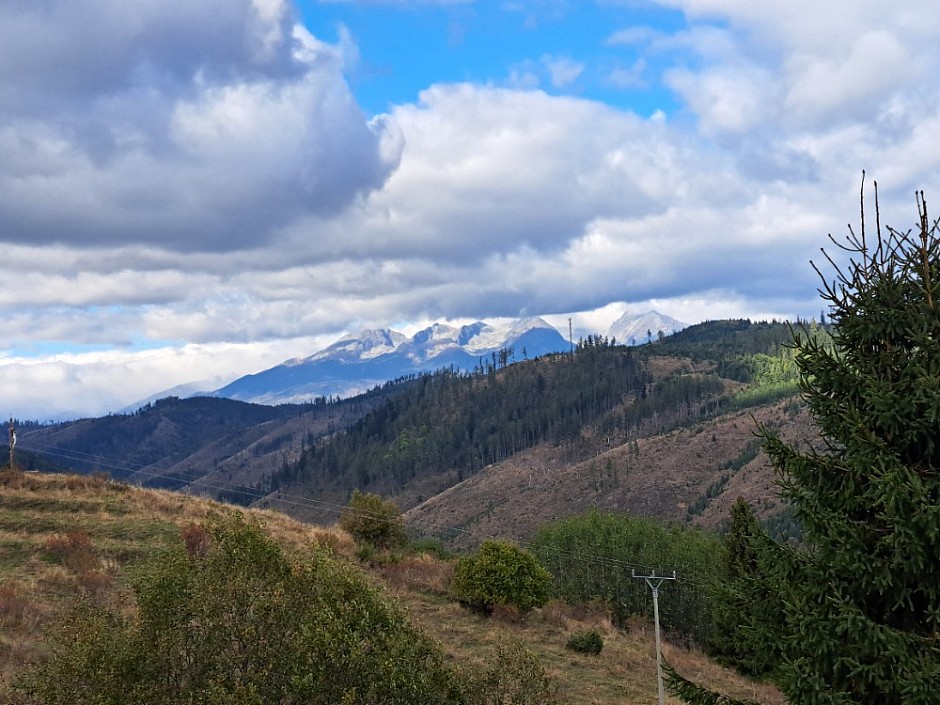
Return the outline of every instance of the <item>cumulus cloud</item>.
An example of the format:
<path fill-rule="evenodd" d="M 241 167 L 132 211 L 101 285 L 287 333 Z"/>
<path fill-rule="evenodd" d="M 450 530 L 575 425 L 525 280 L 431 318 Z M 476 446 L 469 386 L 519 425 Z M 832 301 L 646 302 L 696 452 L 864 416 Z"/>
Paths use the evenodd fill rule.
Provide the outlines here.
<path fill-rule="evenodd" d="M 434 86 L 422 93 L 419 104 L 399 106 L 393 114 L 407 146 L 399 167 L 383 188 L 368 197 L 361 208 L 333 221 L 331 227 L 347 235 L 342 244 L 350 256 L 428 258 L 438 263 L 486 261 L 492 254 L 524 246 L 540 253 L 562 250 L 595 217 L 619 213 L 638 217 L 660 209 L 688 184 L 673 174 L 673 168 L 696 157 L 681 141 L 673 142 L 666 130 L 637 116 L 583 100 L 553 97 L 538 91 L 519 91 L 462 84 Z M 337 238 L 324 238 L 324 247 L 336 248 Z M 334 257 L 334 248 L 323 253 Z"/>
<path fill-rule="evenodd" d="M 80 5 L 60 0 L 48 3 L 7 3 L 0 7 L 0 200 L 7 240 L 34 244 L 63 243 L 93 245 L 143 243 L 178 251 L 221 251 L 256 247 L 273 239 L 279 227 L 306 213 L 336 213 L 362 194 L 380 186 L 396 166 L 398 154 L 390 148 L 381 123 L 368 123 L 353 99 L 343 77 L 342 50 L 318 41 L 297 23 L 288 0 L 209 0 L 199 3 L 146 0 L 91 0 Z"/>
<path fill-rule="evenodd" d="M 702 129 L 708 133 L 726 133 L 741 134 L 748 133 L 774 119 L 779 101 L 774 98 L 775 89 L 772 73 L 742 62 L 714 67 L 705 73 L 684 69 L 679 69 L 667 72 L 665 78 L 668 85 L 681 95 L 685 103 L 698 117 Z"/>
<path fill-rule="evenodd" d="M 847 120 L 865 118 L 864 111 L 871 109 L 873 101 L 880 102 L 881 98 L 895 87 L 905 83 L 910 73 L 919 73 L 913 60 L 915 55 L 903 45 L 900 38 L 886 31 L 874 30 L 862 34 L 856 38 L 846 52 L 833 56 L 816 56 L 798 55 L 789 62 L 792 79 L 785 101 L 785 107 L 800 117 L 800 121 L 827 118 Z"/>
<path fill-rule="evenodd" d="M 822 5 L 809 1 L 749 3 L 743 0 L 661 0 L 660 4 L 677 8 L 703 23 L 689 32 L 670 37 L 651 36 L 625 31 L 626 38 L 661 45 L 682 39 L 701 58 L 702 66 L 694 71 L 705 83 L 694 109 L 708 121 L 708 93 L 720 103 L 738 102 L 743 110 L 760 102 L 762 116 L 775 115 L 775 123 L 794 129 L 825 129 L 834 123 L 868 122 L 893 95 L 921 92 L 937 75 L 939 53 L 927 47 L 940 29 L 940 8 L 886 7 L 876 0 L 861 0 L 850 5 Z M 741 74 L 742 64 L 763 74 L 763 79 L 756 82 Z M 675 88 L 695 102 L 694 87 L 687 81 Z M 744 80 L 719 83 L 729 77 Z"/>

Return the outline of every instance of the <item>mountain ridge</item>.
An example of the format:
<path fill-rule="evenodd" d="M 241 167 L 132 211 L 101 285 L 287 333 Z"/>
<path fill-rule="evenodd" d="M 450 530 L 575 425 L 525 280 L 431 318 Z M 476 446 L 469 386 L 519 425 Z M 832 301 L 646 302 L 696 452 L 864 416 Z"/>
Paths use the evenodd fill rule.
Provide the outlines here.
<path fill-rule="evenodd" d="M 568 350 L 573 345 L 556 328 L 537 315 L 493 324 L 481 320 L 459 327 L 437 322 L 408 336 L 391 328 L 364 329 L 357 334 L 346 334 L 330 345 L 304 358 L 292 358 L 274 367 L 241 377 L 217 389 L 202 394 L 261 404 L 300 403 L 319 397 L 347 397 L 364 392 L 389 380 L 448 367 L 465 371 L 497 364 L 497 356 L 502 363 Z M 641 314 L 623 314 L 611 327 L 611 331 L 632 330 L 655 325 L 657 330 L 669 334 L 684 328 L 686 324 L 656 312 Z M 618 334 L 617 339 L 626 344 L 628 338 Z"/>
<path fill-rule="evenodd" d="M 661 336 L 668 336 L 687 328 L 687 324 L 653 310 L 645 313 L 633 315 L 627 312 L 613 322 L 608 330 L 608 336 L 622 343 L 631 345 L 649 343 Z"/>

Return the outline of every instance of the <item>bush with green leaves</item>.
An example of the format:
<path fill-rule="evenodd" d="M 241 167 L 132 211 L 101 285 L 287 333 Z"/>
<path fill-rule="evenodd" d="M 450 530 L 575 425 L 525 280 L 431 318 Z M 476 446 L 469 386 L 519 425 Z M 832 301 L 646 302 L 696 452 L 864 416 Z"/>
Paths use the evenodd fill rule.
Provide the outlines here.
<path fill-rule="evenodd" d="M 458 600 L 472 607 L 487 611 L 498 605 L 513 607 L 523 612 L 544 605 L 551 596 L 552 576 L 530 552 L 504 541 L 489 540 L 482 543 L 477 553 L 460 559 L 455 566 L 452 582 L 452 589 Z"/>
<path fill-rule="evenodd" d="M 602 651 L 603 645 L 603 638 L 596 630 L 590 630 L 573 634 L 568 640 L 566 644 L 566 648 L 581 653 L 596 655 Z"/>
<path fill-rule="evenodd" d="M 56 630 L 51 641 L 52 658 L 19 679 L 18 689 L 43 705 L 122 705 L 127 702 L 154 705 L 260 705 L 268 703 L 303 703 L 307 705 L 368 704 L 461 703 L 467 698 L 453 668 L 447 665 L 438 646 L 412 625 L 357 572 L 320 552 L 310 552 L 301 563 L 288 560 L 279 547 L 257 526 L 240 519 L 228 519 L 213 527 L 209 541 L 193 551 L 181 542 L 138 570 L 133 581 L 137 604 L 136 613 L 102 611 L 91 604 L 82 605 Z"/>
<path fill-rule="evenodd" d="M 392 502 L 372 493 L 362 493 L 358 489 L 353 491 L 346 509 L 342 515 L 339 524 L 341 528 L 349 533 L 358 543 L 380 549 L 389 548 L 399 548 L 405 546 L 408 540 L 405 525 L 399 508 Z"/>

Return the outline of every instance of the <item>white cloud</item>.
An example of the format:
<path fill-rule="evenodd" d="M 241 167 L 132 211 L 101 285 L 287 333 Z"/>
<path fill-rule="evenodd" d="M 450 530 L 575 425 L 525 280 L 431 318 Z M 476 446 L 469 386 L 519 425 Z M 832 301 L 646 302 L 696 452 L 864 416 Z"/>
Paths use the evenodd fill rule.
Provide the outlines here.
<path fill-rule="evenodd" d="M 97 0 L 78 5 L 60 0 L 50 3 L 4 5 L 0 11 L 0 212 L 5 213 L 5 238 L 22 243 L 119 244 L 135 241 L 179 251 L 242 249 L 270 241 L 285 222 L 308 213 L 333 213 L 383 183 L 399 159 L 378 122 L 368 125 L 343 79 L 343 51 L 318 41 L 296 23 L 289 0 L 209 0 L 201 3 Z"/>
<path fill-rule="evenodd" d="M 165 388 L 227 370 L 233 376 L 312 352 L 347 331 L 398 323 L 405 329 L 440 319 L 463 320 L 543 314 L 604 330 L 623 310 L 653 308 L 681 319 L 815 315 L 820 309 L 809 259 L 855 215 L 862 168 L 881 182 L 882 221 L 905 229 L 913 222 L 913 189 L 939 190 L 940 154 L 934 145 L 940 126 L 938 12 L 862 1 L 832 11 L 805 1 L 681 0 L 659 3 L 686 11 L 690 23 L 672 34 L 644 27 L 612 29 L 605 46 L 642 50 L 640 59 L 610 80 L 632 88 L 667 81 L 681 108 L 649 119 L 588 100 L 547 94 L 536 87 L 579 88 L 593 67 L 554 55 L 505 69 L 516 74 L 507 88 L 467 83 L 429 85 L 418 100 L 367 121 L 343 78 L 358 62 L 356 45 L 341 31 L 337 47 L 320 41 L 300 26 L 287 0 L 90 0 L 79 5 L 59 2 L 0 4 L 0 221 L 6 239 L 0 269 L 0 311 L 5 321 L 7 356 L 0 360 L 0 392 L 18 416 L 51 416 L 48 400 L 91 413 L 114 409 Z M 42 357 L 42 351 L 66 346 L 119 348 L 115 351 Z"/>
<path fill-rule="evenodd" d="M 534 90 L 539 88 L 541 81 L 537 71 L 532 68 L 531 64 L 521 64 L 511 68 L 507 82 L 508 87 L 519 90 Z"/>
<path fill-rule="evenodd" d="M 752 41 L 778 45 L 791 51 L 801 47 L 811 47 L 818 51 L 842 51 L 853 43 L 859 35 L 872 28 L 887 28 L 901 36 L 908 36 L 913 40 L 932 35 L 940 28 L 940 8 L 932 4 L 919 6 L 896 5 L 889 7 L 879 0 L 856 0 L 850 4 L 836 3 L 820 3 L 813 0 L 766 0 L 762 2 L 749 2 L 745 0 L 657 0 L 657 4 L 682 10 L 694 21 L 723 21 L 737 31 L 748 32 Z"/>
<path fill-rule="evenodd" d="M 617 66 L 609 70 L 606 80 L 611 85 L 618 89 L 639 88 L 647 87 L 650 83 L 643 77 L 647 67 L 646 61 L 641 58 L 631 64 L 629 67 Z"/>
<path fill-rule="evenodd" d="M 596 103 L 566 98 L 554 98 L 539 92 L 484 88 L 465 84 L 433 87 L 422 93 L 420 104 L 397 107 L 394 116 L 407 147 L 400 166 L 383 189 L 372 194 L 351 221 L 339 221 L 338 229 L 347 234 L 349 247 L 362 238 L 362 256 L 428 257 L 436 261 L 481 261 L 493 253 L 526 245 L 540 252 L 555 250 L 580 233 L 585 223 L 601 214 L 624 213 L 639 215 L 662 208 L 680 184 L 666 175 L 673 163 L 691 157 L 664 132 L 633 115 L 619 113 Z"/>
<path fill-rule="evenodd" d="M 569 87 L 576 82 L 583 72 L 585 68 L 585 64 L 574 60 L 568 57 L 558 57 L 547 55 L 543 55 L 541 61 L 544 66 L 548 70 L 552 86 L 559 89 L 564 89 Z"/>
<path fill-rule="evenodd" d="M 796 311 L 806 311 L 807 302 L 803 300 L 777 300 L 771 299 L 759 301 L 744 297 L 732 291 L 719 289 L 703 291 L 694 296 L 670 298 L 656 298 L 633 302 L 629 308 L 639 313 L 654 310 L 662 312 L 667 311 L 672 317 L 684 322 L 698 322 L 710 320 L 745 318 L 753 321 L 786 320 L 793 320 Z M 814 315 L 811 307 L 808 313 L 801 314 L 808 318 Z"/>
<path fill-rule="evenodd" d="M 702 72 L 680 69 L 668 71 L 665 78 L 668 85 L 681 95 L 688 106 L 697 115 L 703 130 L 709 133 L 746 133 L 763 126 L 778 116 L 779 99 L 774 96 L 775 90 L 772 74 L 765 70 L 742 63 L 725 65 Z"/>
<path fill-rule="evenodd" d="M 661 45 L 682 38 L 706 63 L 698 74 L 713 85 L 723 76 L 737 78 L 728 71 L 740 72 L 742 63 L 751 71 L 764 72 L 763 89 L 755 92 L 754 83 L 744 75 L 743 92 L 767 101 L 762 113 L 776 115 L 777 123 L 799 128 L 823 129 L 840 121 L 868 121 L 891 96 L 924 89 L 923 81 L 934 82 L 938 67 L 938 52 L 931 47 L 940 28 L 940 6 L 918 8 L 896 5 L 889 8 L 877 0 L 862 0 L 847 4 L 820 4 L 810 0 L 755 2 L 740 0 L 659 0 L 659 4 L 678 8 L 689 14 L 690 19 L 721 23 L 724 27 L 699 28 L 673 38 L 652 38 Z M 715 93 L 717 99 L 729 104 L 730 87 Z M 692 105 L 708 118 L 707 99 Z M 740 101 L 743 110 L 754 104 L 746 99 Z M 688 86 L 679 86 L 685 96 Z"/>
<path fill-rule="evenodd" d="M 467 4 L 474 2 L 476 0 L 319 0 L 319 2 L 326 4 L 350 4 L 373 5 L 393 5 L 404 8 L 411 7 L 418 7 L 424 5 L 442 5 L 440 6 Z"/>
<path fill-rule="evenodd" d="M 825 57 L 802 54 L 794 56 L 787 65 L 791 80 L 784 106 L 799 122 L 824 118 L 841 120 L 866 119 L 865 111 L 880 103 L 882 98 L 920 73 L 914 54 L 903 45 L 900 38 L 882 30 L 873 30 L 859 35 L 845 54 Z"/>
<path fill-rule="evenodd" d="M 85 415 L 102 415 L 131 405 L 151 395 L 179 385 L 202 381 L 204 391 L 220 387 L 238 376 L 259 371 L 280 363 L 305 349 L 315 351 L 332 342 L 332 338 L 320 337 L 268 343 L 195 345 L 130 352 L 114 351 L 60 354 L 42 358 L 0 357 L 0 396 L 8 401 L 7 415 L 42 420 Z"/>
<path fill-rule="evenodd" d="M 654 40 L 662 38 L 665 35 L 660 31 L 648 26 L 638 25 L 615 31 L 605 40 L 605 45 L 610 46 L 621 46 L 644 45 L 648 44 Z"/>

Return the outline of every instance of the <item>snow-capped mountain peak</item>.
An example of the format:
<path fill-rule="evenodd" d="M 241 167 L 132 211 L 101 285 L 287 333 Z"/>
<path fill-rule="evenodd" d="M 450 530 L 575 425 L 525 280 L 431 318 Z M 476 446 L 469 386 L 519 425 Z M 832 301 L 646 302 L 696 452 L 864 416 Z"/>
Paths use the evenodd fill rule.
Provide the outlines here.
<path fill-rule="evenodd" d="M 457 343 L 461 346 L 467 346 L 471 340 L 485 332 L 491 330 L 492 326 L 482 321 L 478 321 L 474 323 L 462 326 L 457 337 Z"/>
<path fill-rule="evenodd" d="M 540 319 L 525 319 L 496 326 L 480 321 L 459 328 L 441 323 L 422 329 L 410 337 L 390 329 L 370 329 L 344 336 L 324 349 L 304 359 L 292 360 L 253 375 L 247 375 L 214 392 L 218 396 L 267 404 L 303 401 L 318 396 L 347 396 L 365 391 L 390 379 L 451 366 L 458 369 L 472 370 L 480 360 L 505 347 L 516 346 L 516 355 L 533 357 L 567 349 L 567 343 L 556 330 Z"/>
<path fill-rule="evenodd" d="M 459 334 L 460 330 L 454 327 L 440 323 L 436 323 L 431 326 L 415 333 L 410 342 L 416 344 L 421 344 L 429 342 L 433 340 L 444 341 L 456 341 Z"/>
<path fill-rule="evenodd" d="M 531 330 L 545 329 L 558 332 L 556 329 L 540 317 L 527 317 L 513 322 L 507 336 L 507 341 L 511 341 L 520 337 Z"/>
<path fill-rule="evenodd" d="M 369 359 L 393 352 L 409 339 L 403 333 L 389 329 L 366 329 L 357 334 L 347 334 L 328 347 L 303 361 L 314 361 L 332 358 L 337 359 Z"/>
<path fill-rule="evenodd" d="M 470 371 L 502 350 L 510 350 L 509 362 L 570 350 L 570 342 L 556 329 L 539 316 L 515 320 L 506 320 L 493 324 L 481 321 L 459 327 L 437 322 L 410 337 L 391 329 L 369 329 L 342 337 L 328 347 L 306 358 L 291 360 L 267 370 L 240 378 L 213 393 L 218 396 L 267 404 L 305 401 L 318 396 L 348 396 L 362 392 L 395 378 L 447 367 Z M 639 344 L 683 328 L 685 324 L 655 312 L 633 316 L 626 314 L 612 325 L 609 334 L 622 343 Z"/>
<path fill-rule="evenodd" d="M 608 336 L 614 338 L 621 344 L 632 345 L 647 343 L 658 339 L 659 335 L 669 335 L 687 327 L 687 324 L 655 311 L 639 314 L 633 314 L 628 311 L 610 325 Z"/>

